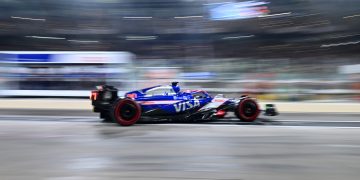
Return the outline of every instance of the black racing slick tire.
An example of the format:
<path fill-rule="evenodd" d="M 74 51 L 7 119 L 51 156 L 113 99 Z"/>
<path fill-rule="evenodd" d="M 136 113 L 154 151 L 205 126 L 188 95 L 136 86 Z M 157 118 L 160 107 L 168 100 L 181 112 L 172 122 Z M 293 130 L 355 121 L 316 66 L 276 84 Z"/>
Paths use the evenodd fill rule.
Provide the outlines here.
<path fill-rule="evenodd" d="M 256 120 L 260 113 L 260 111 L 258 103 L 253 99 L 249 98 L 244 98 L 246 99 L 241 100 L 235 110 L 235 114 L 241 121 L 248 122 L 252 122 Z"/>
<path fill-rule="evenodd" d="M 141 115 L 141 107 L 138 103 L 131 99 L 126 99 L 120 99 L 114 103 L 113 109 L 112 113 L 114 121 L 120 125 L 125 126 L 129 126 L 134 124 L 140 119 Z"/>

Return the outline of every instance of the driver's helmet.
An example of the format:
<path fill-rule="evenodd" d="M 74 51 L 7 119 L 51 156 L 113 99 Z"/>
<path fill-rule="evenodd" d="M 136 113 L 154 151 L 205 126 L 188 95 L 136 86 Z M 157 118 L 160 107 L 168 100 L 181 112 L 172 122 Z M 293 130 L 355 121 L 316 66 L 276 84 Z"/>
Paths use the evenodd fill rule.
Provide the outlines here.
<path fill-rule="evenodd" d="M 179 87 L 178 82 L 172 82 L 172 87 L 175 93 L 179 93 L 180 91 L 180 85 Z"/>

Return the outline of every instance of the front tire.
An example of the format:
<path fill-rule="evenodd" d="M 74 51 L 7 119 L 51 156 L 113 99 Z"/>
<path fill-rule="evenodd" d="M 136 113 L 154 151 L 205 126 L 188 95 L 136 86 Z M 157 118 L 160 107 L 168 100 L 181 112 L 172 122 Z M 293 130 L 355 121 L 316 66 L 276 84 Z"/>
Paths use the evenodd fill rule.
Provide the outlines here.
<path fill-rule="evenodd" d="M 246 99 L 241 100 L 235 110 L 235 114 L 241 121 L 248 122 L 252 122 L 256 120 L 260 113 L 260 111 L 258 103 L 253 99 L 249 98 L 244 98 Z"/>
<path fill-rule="evenodd" d="M 125 126 L 129 126 L 134 124 L 140 119 L 141 115 L 141 107 L 138 103 L 133 100 L 129 99 L 121 99 L 115 102 L 113 109 L 113 117 L 114 121 L 120 125 Z"/>

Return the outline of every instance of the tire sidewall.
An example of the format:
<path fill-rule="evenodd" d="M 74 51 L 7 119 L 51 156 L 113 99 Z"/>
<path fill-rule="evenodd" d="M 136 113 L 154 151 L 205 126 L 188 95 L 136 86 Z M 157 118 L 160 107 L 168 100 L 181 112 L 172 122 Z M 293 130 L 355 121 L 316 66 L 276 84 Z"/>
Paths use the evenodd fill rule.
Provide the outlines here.
<path fill-rule="evenodd" d="M 235 110 L 235 114 L 241 121 L 248 122 L 252 122 L 256 120 L 260 113 L 260 111 L 258 103 L 253 99 L 249 98 L 244 98 L 246 99 L 241 100 L 239 104 L 236 108 Z M 243 111 L 242 106 L 247 102 L 253 102 L 256 106 L 256 112 L 253 116 L 249 117 L 245 116 L 244 112 Z"/>
<path fill-rule="evenodd" d="M 119 125 L 126 126 L 130 126 L 134 124 L 140 119 L 141 115 L 141 107 L 138 103 L 133 100 L 127 98 L 125 99 L 120 99 L 114 103 L 113 110 L 112 114 L 114 122 L 118 123 Z M 137 110 L 136 115 L 130 120 L 126 120 L 122 118 L 121 119 L 120 113 L 120 109 L 126 104 L 130 104 L 135 106 Z"/>

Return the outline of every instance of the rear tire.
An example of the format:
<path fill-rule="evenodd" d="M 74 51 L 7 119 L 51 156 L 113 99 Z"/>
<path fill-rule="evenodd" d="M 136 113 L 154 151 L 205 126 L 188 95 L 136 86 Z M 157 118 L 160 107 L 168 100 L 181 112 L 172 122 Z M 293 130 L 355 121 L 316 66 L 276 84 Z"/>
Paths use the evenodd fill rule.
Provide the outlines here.
<path fill-rule="evenodd" d="M 114 105 L 112 113 L 114 121 L 120 125 L 125 126 L 129 126 L 134 124 L 140 119 L 141 115 L 141 107 L 138 103 L 131 99 L 121 99 L 115 102 Z"/>
<path fill-rule="evenodd" d="M 259 105 L 258 105 L 256 101 L 250 98 L 244 98 L 246 99 L 241 100 L 235 110 L 235 114 L 241 121 L 248 122 L 252 122 L 256 120 L 260 113 Z"/>

